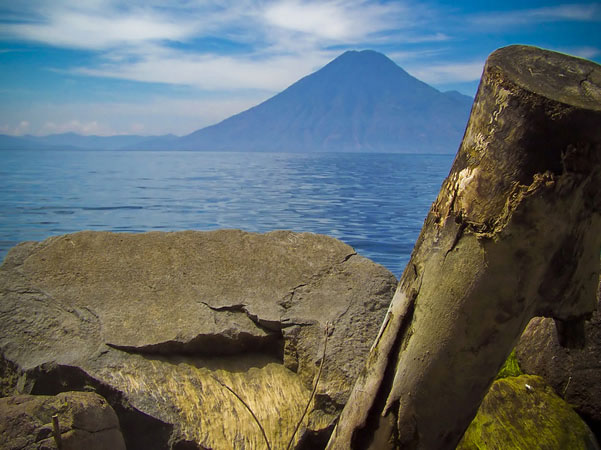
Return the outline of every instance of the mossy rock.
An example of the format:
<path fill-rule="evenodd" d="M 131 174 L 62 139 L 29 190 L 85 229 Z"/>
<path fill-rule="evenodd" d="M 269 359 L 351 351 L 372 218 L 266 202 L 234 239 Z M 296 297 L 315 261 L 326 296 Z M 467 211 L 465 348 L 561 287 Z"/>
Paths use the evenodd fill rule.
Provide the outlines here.
<path fill-rule="evenodd" d="M 516 354 L 515 349 L 514 349 L 509 356 L 497 375 L 496 380 L 508 377 L 517 377 L 524 374 L 519 364 Z"/>
<path fill-rule="evenodd" d="M 563 400 L 539 376 L 524 375 L 516 377 L 510 377 L 499 379 L 493 383 L 482 403 L 474 420 L 468 428 L 457 448 L 461 450 L 474 449 L 500 450 L 515 449 L 600 449 L 596 439 L 586 424 L 571 407 Z"/>

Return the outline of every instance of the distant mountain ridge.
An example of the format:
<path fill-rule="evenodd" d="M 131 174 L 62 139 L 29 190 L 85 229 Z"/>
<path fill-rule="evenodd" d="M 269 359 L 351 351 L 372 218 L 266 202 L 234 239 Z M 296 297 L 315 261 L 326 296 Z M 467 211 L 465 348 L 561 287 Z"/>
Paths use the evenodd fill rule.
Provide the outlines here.
<path fill-rule="evenodd" d="M 162 139 L 170 137 L 177 138 L 175 135 L 157 136 L 153 137 L 138 135 L 125 135 L 103 136 L 92 135 L 84 136 L 74 133 L 65 133 L 61 134 L 56 134 L 40 137 L 27 135 L 25 138 L 38 142 L 55 146 L 63 146 L 74 147 L 83 149 L 106 150 L 117 150 L 138 145 L 150 139 Z"/>
<path fill-rule="evenodd" d="M 0 148 L 33 148 L 37 147 L 121 150 L 269 151 L 274 152 L 320 152 L 324 151 L 363 152 L 446 153 L 454 153 L 459 146 L 469 115 L 473 99 L 456 91 L 442 92 L 413 77 L 383 54 L 369 50 L 359 51 L 347 51 L 319 70 L 301 79 L 278 94 L 247 110 L 232 116 L 214 125 L 203 128 L 183 137 L 171 135 L 154 137 L 130 135 L 126 136 L 82 136 L 71 133 L 43 137 L 27 136 L 22 137 L 0 136 Z"/>
<path fill-rule="evenodd" d="M 143 147 L 146 141 L 156 142 L 162 140 L 168 142 L 178 138 L 174 135 L 156 136 L 126 135 L 104 136 L 89 135 L 85 136 L 74 133 L 63 133 L 44 136 L 27 135 L 16 137 L 17 136 L 0 135 L 0 150 L 5 149 L 29 150 L 40 149 L 89 150 L 121 150 L 133 147 Z"/>

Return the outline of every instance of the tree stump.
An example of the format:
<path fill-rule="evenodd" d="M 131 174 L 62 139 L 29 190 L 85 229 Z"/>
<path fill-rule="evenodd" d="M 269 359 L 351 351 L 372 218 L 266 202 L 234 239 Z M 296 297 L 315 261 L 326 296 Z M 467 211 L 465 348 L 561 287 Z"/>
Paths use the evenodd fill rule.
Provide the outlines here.
<path fill-rule="evenodd" d="M 473 417 L 490 384 L 530 319 L 535 316 L 554 317 L 565 344 L 578 343 L 579 327 L 596 306 L 601 234 L 601 66 L 592 62 L 532 47 L 512 46 L 496 50 L 487 60 L 464 138 L 450 172 L 428 215 L 375 343 L 328 445 L 328 449 L 454 449 Z"/>

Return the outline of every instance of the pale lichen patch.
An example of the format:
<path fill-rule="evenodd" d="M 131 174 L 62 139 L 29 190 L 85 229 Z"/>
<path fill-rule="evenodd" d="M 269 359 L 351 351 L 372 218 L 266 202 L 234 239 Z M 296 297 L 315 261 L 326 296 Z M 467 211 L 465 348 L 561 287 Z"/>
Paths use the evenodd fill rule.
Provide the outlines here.
<path fill-rule="evenodd" d="M 495 106 L 496 104 L 496 109 L 491 113 L 491 117 L 489 123 L 491 125 L 497 122 L 502 112 L 506 109 L 509 104 L 509 98 L 512 96 L 511 91 L 503 87 L 499 87 L 496 93 L 495 97 L 496 101 Z"/>
<path fill-rule="evenodd" d="M 476 168 L 469 167 L 460 171 L 458 176 L 457 185 L 457 191 L 461 193 L 465 191 L 469 185 L 475 178 L 479 170 L 476 166 Z"/>

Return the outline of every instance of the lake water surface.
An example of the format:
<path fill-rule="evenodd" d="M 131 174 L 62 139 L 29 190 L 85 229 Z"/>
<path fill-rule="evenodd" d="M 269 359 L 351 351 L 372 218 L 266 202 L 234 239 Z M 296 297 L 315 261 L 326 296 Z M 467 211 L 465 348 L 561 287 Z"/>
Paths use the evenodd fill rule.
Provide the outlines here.
<path fill-rule="evenodd" d="M 387 267 L 398 277 L 407 262 L 428 210 L 451 166 L 453 155 L 318 153 L 307 154 L 171 152 L 66 151 L 1 151 L 0 156 L 0 261 L 10 248 L 22 240 L 42 240 L 50 236 L 84 230 L 104 230 L 121 232 L 170 231 L 191 229 L 202 230 L 233 228 L 259 232 L 282 229 L 326 234 L 338 238 L 352 246 L 361 254 Z"/>

